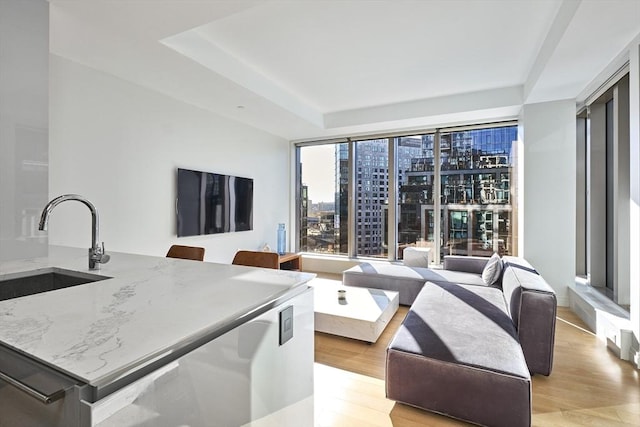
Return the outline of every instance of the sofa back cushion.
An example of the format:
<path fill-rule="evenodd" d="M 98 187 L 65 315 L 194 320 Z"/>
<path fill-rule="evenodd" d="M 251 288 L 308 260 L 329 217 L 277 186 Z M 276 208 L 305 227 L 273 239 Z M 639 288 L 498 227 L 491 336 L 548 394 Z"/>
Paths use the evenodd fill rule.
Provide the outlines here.
<path fill-rule="evenodd" d="M 457 271 L 453 271 L 415 267 L 385 263 L 365 262 L 351 268 L 343 272 L 343 285 L 348 286 L 355 286 L 396 291 L 399 292 L 399 303 L 403 305 L 411 305 L 426 281 L 441 282 L 450 282 L 477 285 L 484 284 L 479 274 L 474 274 Z"/>
<path fill-rule="evenodd" d="M 481 275 L 489 259 L 488 257 L 453 255 L 444 255 L 443 266 L 444 270 L 472 273 Z"/>

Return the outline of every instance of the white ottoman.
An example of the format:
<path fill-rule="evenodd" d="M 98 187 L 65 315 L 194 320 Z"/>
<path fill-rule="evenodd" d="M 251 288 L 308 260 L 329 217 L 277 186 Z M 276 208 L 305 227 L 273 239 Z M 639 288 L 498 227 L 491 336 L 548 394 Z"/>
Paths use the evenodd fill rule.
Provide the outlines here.
<path fill-rule="evenodd" d="M 404 249 L 403 254 L 403 264 L 407 266 L 414 267 L 428 267 L 430 262 L 430 248 L 426 247 L 416 247 L 412 246 Z"/>

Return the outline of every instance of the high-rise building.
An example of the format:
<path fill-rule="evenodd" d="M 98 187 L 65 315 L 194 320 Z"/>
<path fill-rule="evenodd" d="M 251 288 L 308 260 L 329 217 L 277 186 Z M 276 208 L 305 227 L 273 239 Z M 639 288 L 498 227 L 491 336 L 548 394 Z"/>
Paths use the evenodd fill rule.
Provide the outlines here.
<path fill-rule="evenodd" d="M 512 186 L 515 182 L 513 156 L 517 130 L 515 126 L 445 133 L 440 136 L 440 177 L 441 233 L 438 242 L 434 242 L 434 164 L 433 137 L 423 139 L 423 156 L 412 159 L 410 168 L 406 173 L 406 181 L 401 185 L 399 198 L 400 220 L 398 235 L 400 244 L 408 244 L 421 240 L 432 243 L 432 247 L 440 247 L 441 254 L 476 255 L 489 255 L 495 251 L 501 254 L 512 254 L 514 250 L 513 233 L 513 220 L 515 213 Z"/>
<path fill-rule="evenodd" d="M 305 231 L 302 233 L 300 233 L 300 251 L 309 251 L 308 240 L 308 235 L 306 230 L 308 230 L 309 214 L 309 209 L 308 186 L 303 184 L 299 187 L 301 192 L 300 197 L 299 209 L 300 229 Z"/>
<path fill-rule="evenodd" d="M 337 214 L 335 220 L 335 229 L 337 230 L 336 241 L 338 253 L 348 254 L 348 192 L 349 166 L 348 162 L 349 154 L 348 143 L 336 144 L 335 150 L 336 162 L 335 169 L 336 173 L 335 182 L 337 187 L 335 194 L 335 211 Z"/>
<path fill-rule="evenodd" d="M 354 220 L 356 229 L 356 252 L 358 256 L 387 257 L 388 249 L 386 240 L 387 218 L 389 199 L 389 166 L 388 139 L 376 139 L 356 142 L 355 180 L 356 194 L 356 207 Z M 336 168 L 341 176 L 335 180 L 340 183 L 340 211 L 342 219 L 340 230 L 342 236 L 345 236 L 344 242 L 346 253 L 347 213 L 348 163 L 348 147 L 344 143 L 340 148 L 336 148 L 337 156 L 340 160 L 340 169 Z M 398 184 L 405 180 L 405 171 L 410 169 L 412 158 L 422 154 L 422 144 L 421 137 L 398 138 L 397 154 L 399 175 L 397 179 Z"/>
<path fill-rule="evenodd" d="M 391 201 L 393 209 L 397 208 L 398 228 L 398 257 L 402 259 L 402 248 L 423 241 L 434 249 L 439 248 L 441 254 L 488 255 L 495 251 L 504 254 L 512 254 L 514 246 L 512 230 L 515 212 L 512 186 L 514 182 L 513 142 L 516 138 L 516 126 L 504 127 L 440 133 L 440 189 L 441 223 L 439 240 L 434 240 L 434 196 L 439 193 L 434 188 L 435 159 L 434 134 L 427 134 L 394 138 L 398 167 L 397 186 L 397 206 Z M 357 256 L 376 257 L 388 257 L 387 237 L 389 204 L 389 140 L 385 138 L 355 142 L 354 199 L 355 248 Z M 343 254 L 348 254 L 349 144 L 335 144 L 335 190 L 333 203 L 316 203 L 305 199 L 306 212 L 300 214 L 303 218 L 301 246 L 313 251 Z M 306 195 L 306 186 L 302 190 Z"/>

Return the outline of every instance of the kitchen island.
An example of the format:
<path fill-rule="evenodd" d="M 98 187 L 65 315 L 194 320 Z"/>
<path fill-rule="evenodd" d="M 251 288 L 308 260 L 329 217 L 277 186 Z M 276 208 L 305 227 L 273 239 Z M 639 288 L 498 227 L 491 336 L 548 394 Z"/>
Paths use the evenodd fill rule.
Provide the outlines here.
<path fill-rule="evenodd" d="M 188 425 L 192 426 L 243 425 L 286 425 L 289 412 L 296 415 L 289 425 L 300 425 L 300 416 L 313 416 L 313 297 L 306 283 L 312 278 L 312 274 L 110 252 L 111 260 L 98 271 L 87 270 L 87 250 L 51 246 L 47 258 L 5 262 L 0 265 L 0 281 L 21 276 L 34 271 L 69 271 L 100 275 L 107 279 L 0 302 L 0 346 L 10 357 L 0 358 L 0 370 L 29 371 L 23 378 L 42 376 L 25 368 L 15 368 L 14 356 L 25 359 L 28 366 L 36 365 L 55 377 L 61 376 L 65 397 L 45 405 L 0 380 L 0 425 L 20 425 L 8 422 L 7 410 L 19 411 L 22 405 L 35 406 L 48 417 L 60 417 L 56 422 L 32 420 L 27 425 L 103 426 L 112 425 Z"/>

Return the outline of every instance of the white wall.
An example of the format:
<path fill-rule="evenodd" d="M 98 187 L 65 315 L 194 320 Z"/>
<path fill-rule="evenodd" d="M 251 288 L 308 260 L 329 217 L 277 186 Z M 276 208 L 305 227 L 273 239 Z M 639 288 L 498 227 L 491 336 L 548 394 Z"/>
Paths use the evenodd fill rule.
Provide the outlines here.
<path fill-rule="evenodd" d="M 556 291 L 559 305 L 568 305 L 568 285 L 575 282 L 575 243 L 576 135 L 576 112 L 575 99 L 551 102 L 525 105 L 522 114 L 523 128 L 524 174 L 523 251 L 522 256 L 528 259 L 531 263 Z"/>
<path fill-rule="evenodd" d="M 100 213 L 100 231 L 107 250 L 164 256 L 171 243 L 206 247 L 205 261 L 229 263 L 237 249 L 255 249 L 266 243 L 275 248 L 277 223 L 285 222 L 289 231 L 290 193 L 289 144 L 283 139 L 249 127 L 52 54 L 50 80 L 50 155 L 49 192 L 50 198 L 65 193 L 78 193 L 92 201 Z M 183 238 L 176 238 L 175 196 L 175 178 L 178 167 L 254 178 L 254 231 Z M 52 214 L 49 225 L 49 243 L 81 247 L 90 247 L 90 214 L 84 205 L 71 201 L 61 204 Z"/>
<path fill-rule="evenodd" d="M 48 9 L 49 4 L 45 1 L 3 0 L 0 4 L 0 261 L 41 256 L 47 253 L 46 237 L 37 231 L 37 222 L 39 214 L 47 199 L 48 92 L 48 60 L 49 56 L 48 31 L 49 20 Z"/>

